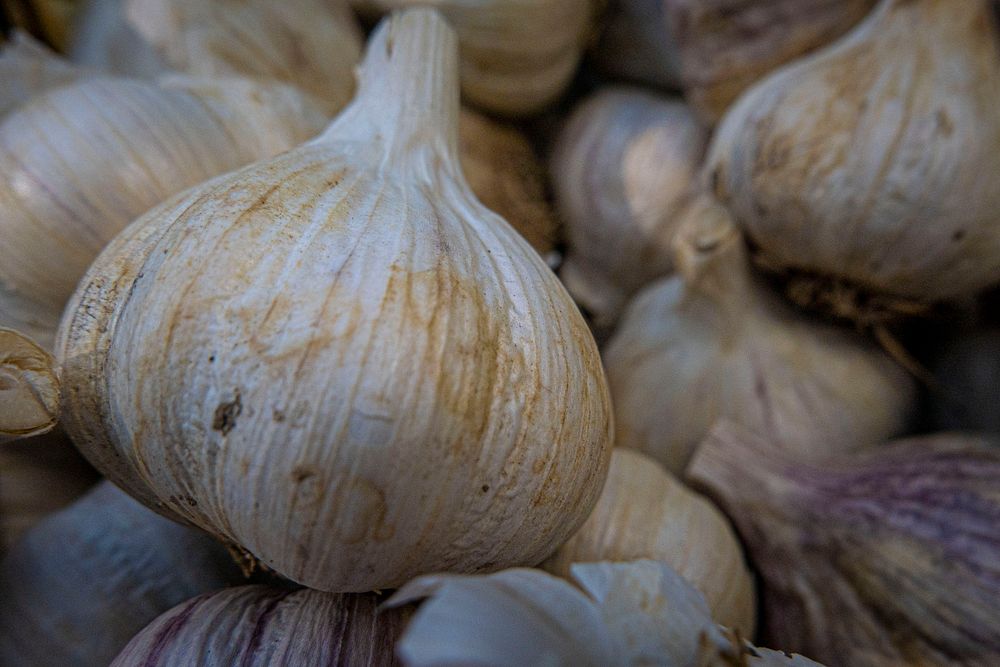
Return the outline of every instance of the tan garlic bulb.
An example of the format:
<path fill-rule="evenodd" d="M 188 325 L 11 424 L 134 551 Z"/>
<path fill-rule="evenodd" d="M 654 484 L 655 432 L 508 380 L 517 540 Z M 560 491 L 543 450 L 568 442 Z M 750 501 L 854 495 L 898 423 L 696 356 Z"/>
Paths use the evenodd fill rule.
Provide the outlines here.
<path fill-rule="evenodd" d="M 395 644 L 412 612 L 407 608 L 386 610 L 378 608 L 380 597 L 374 594 L 332 594 L 307 589 L 291 590 L 254 584 L 208 593 L 185 602 L 162 614 L 134 637 L 112 663 L 112 667 L 221 667 L 225 666 L 266 667 L 285 665 L 300 667 L 323 667 L 330 665 L 349 667 L 382 667 L 400 664 L 394 653 Z"/>
<path fill-rule="evenodd" d="M 679 75 L 687 100 L 707 124 L 715 124 L 743 91 L 775 69 L 833 42 L 861 21 L 875 4 L 876 0 L 757 0 L 753 3 L 742 0 L 660 0 L 665 17 L 659 26 L 667 31 L 662 40 L 673 45 L 678 63 Z"/>
<path fill-rule="evenodd" d="M 699 447 L 688 476 L 716 498 L 734 521 L 762 578 L 764 640 L 833 664 L 869 667 L 972 665 L 1000 665 L 1000 561 L 997 556 L 1000 516 L 1000 442 L 993 438 L 945 433 L 906 439 L 857 455 L 808 464 L 774 448 L 764 439 L 724 422 Z"/>
<path fill-rule="evenodd" d="M 615 407 L 616 445 L 635 448 L 652 456 L 676 474 L 683 471 L 694 448 L 719 418 L 726 417 L 772 437 L 773 444 L 813 457 L 876 444 L 905 429 L 916 399 L 915 381 L 887 355 L 855 333 L 807 320 L 761 284 L 751 273 L 743 241 L 725 209 L 705 197 L 691 207 L 678 235 L 676 259 L 680 275 L 651 285 L 634 299 L 605 350 L 604 359 Z"/>
<path fill-rule="evenodd" d="M 483 205 L 497 213 L 509 223 L 544 257 L 554 250 L 558 232 L 556 218 L 546 198 L 545 171 L 529 141 L 516 127 L 501 123 L 463 107 L 459 120 L 459 148 L 462 170 L 472 190 Z"/>
<path fill-rule="evenodd" d="M 159 614 L 193 596 L 241 581 L 240 571 L 223 546 L 200 531 L 179 525 L 149 510 L 106 481 L 81 498 L 31 529 L 0 563 L 0 664 L 27 667 L 70 665 L 74 667 L 106 667 L 136 633 Z"/>
<path fill-rule="evenodd" d="M 281 81 L 293 85 L 323 101 L 331 114 L 346 105 L 354 91 L 354 68 L 361 54 L 362 34 L 344 0 L 212 0 L 99 0 L 90 10 L 74 43 L 74 60 L 121 74 L 145 77 L 168 69 L 202 77 L 240 76 Z"/>
<path fill-rule="evenodd" d="M 988 1 L 883 0 L 871 16 L 842 40 L 815 55 L 781 69 L 746 92 L 727 115 L 714 138 L 706 168 L 717 196 L 726 204 L 769 263 L 849 282 L 869 292 L 927 302 L 970 294 L 1000 279 L 1000 191 L 995 180 L 1000 167 L 1000 41 Z"/>
<path fill-rule="evenodd" d="M 70 503 L 97 481 L 97 475 L 63 434 L 55 432 L 12 443 L 0 443 L 0 557 L 4 554 L 27 530 L 50 514 Z M 0 601 L 6 597 L 7 590 L 0 588 Z M 0 660 L 0 664 L 11 664 L 5 660 Z"/>
<path fill-rule="evenodd" d="M 65 426 L 86 456 L 107 476 L 150 506 L 206 529 L 292 580 L 324 591 L 355 592 L 392 587 L 428 571 L 483 571 L 545 559 L 580 526 L 596 502 L 606 474 L 612 431 L 610 402 L 596 346 L 572 300 L 532 248 L 507 223 L 476 201 L 462 175 L 457 153 L 458 98 L 457 39 L 435 11 L 416 8 L 391 17 L 375 32 L 360 72 L 360 94 L 323 134 L 302 147 L 208 182 L 148 213 L 115 239 L 89 270 L 63 320 L 58 348 L 63 368 Z"/>
<path fill-rule="evenodd" d="M 689 489 L 650 458 L 633 450 L 616 448 L 612 455 L 608 478 L 598 503 L 585 524 L 541 567 L 559 576 L 568 577 L 572 563 L 604 561 L 622 562 L 643 559 L 653 559 L 666 563 L 702 593 L 715 620 L 747 637 L 753 637 L 755 629 L 756 601 L 753 578 L 744 561 L 741 546 L 726 518 L 711 502 Z"/>
<path fill-rule="evenodd" d="M 571 293 L 593 316 L 597 324 L 611 326 L 630 296 L 645 284 L 672 271 L 671 244 L 681 213 L 693 198 L 707 136 L 685 104 L 636 89 L 620 87 L 603 89 L 578 106 L 560 133 L 550 164 L 558 210 L 565 222 L 568 250 L 560 275 Z"/>
<path fill-rule="evenodd" d="M 461 48 L 461 77 L 463 97 L 470 103 L 491 112 L 509 116 L 525 116 L 542 110 L 557 99 L 570 83 L 591 33 L 602 0 L 489 0 L 483 1 L 455 0 L 350 0 L 350 4 L 363 16 L 370 18 L 395 10 L 417 6 L 433 7 L 442 13 L 458 34 Z"/>
<path fill-rule="evenodd" d="M 667 13 L 670 3 L 663 0 L 611 0 L 605 15 L 600 23 L 601 29 L 600 37 L 589 56 L 600 72 L 607 76 L 661 88 L 680 89 L 680 57 L 673 32 L 667 24 Z"/>
<path fill-rule="evenodd" d="M 0 444 L 9 439 L 19 439 L 39 435 L 51 431 L 57 424 L 60 411 L 60 384 L 55 360 L 48 352 L 30 338 L 10 329 L 0 328 Z"/>
<path fill-rule="evenodd" d="M 0 326 L 14 327 L 50 349 L 63 308 L 89 264 L 109 240 L 140 214 L 171 195 L 211 177 L 287 149 L 316 134 L 327 121 L 324 113 L 307 97 L 288 86 L 240 79 L 204 80 L 174 78 L 157 84 L 125 79 L 90 79 L 51 90 L 6 116 L 0 124 L 0 218 Z"/>
<path fill-rule="evenodd" d="M 25 103 L 32 97 L 46 90 L 73 82 L 95 74 L 85 68 L 76 67 L 43 46 L 24 32 L 15 31 L 12 36 L 10 42 L 0 47 L 0 81 L 4 81 L 0 92 L 0 118 Z"/>

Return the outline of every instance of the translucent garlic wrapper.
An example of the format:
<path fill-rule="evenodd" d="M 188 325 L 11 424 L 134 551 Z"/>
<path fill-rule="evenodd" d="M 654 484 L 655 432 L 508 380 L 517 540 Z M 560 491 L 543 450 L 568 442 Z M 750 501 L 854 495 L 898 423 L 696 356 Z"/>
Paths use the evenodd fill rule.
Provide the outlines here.
<path fill-rule="evenodd" d="M 814 457 L 876 444 L 905 429 L 916 399 L 915 381 L 887 355 L 855 333 L 811 321 L 787 305 L 752 276 L 743 241 L 725 209 L 705 197 L 692 205 L 677 237 L 676 258 L 679 275 L 654 284 L 635 297 L 603 354 L 615 407 L 616 446 L 632 447 L 651 455 L 674 473 L 682 473 L 696 445 L 719 418 L 726 417 L 769 436 L 774 444 Z"/>
<path fill-rule="evenodd" d="M 457 154 L 458 92 L 456 39 L 438 13 L 418 8 L 390 18 L 374 35 L 361 70 L 360 94 L 320 137 L 294 150 L 210 181 L 151 211 L 116 238 L 91 268 L 66 312 L 57 348 L 63 367 L 66 427 L 88 458 L 111 479 L 157 510 L 191 522 L 242 548 L 275 571 L 309 587 L 342 593 L 392 587 L 426 571 L 485 571 L 542 560 L 578 528 L 597 500 L 607 469 L 613 425 L 607 388 L 595 344 L 574 303 L 532 248 L 507 223 L 477 202 L 462 176 Z"/>
<path fill-rule="evenodd" d="M 44 347 L 50 348 L 64 307 L 83 274 L 102 248 L 133 219 L 177 192 L 226 171 L 281 152 L 317 134 L 328 119 L 312 100 L 288 86 L 240 79 L 203 80 L 174 77 L 158 84 L 120 78 L 92 78 L 50 90 L 3 118 L 0 130 L 0 237 L 0 324 L 28 334 Z"/>
<path fill-rule="evenodd" d="M 1000 41 L 989 1 L 883 0 L 870 17 L 833 46 L 779 70 L 747 91 L 727 114 L 714 138 L 706 167 L 715 194 L 725 203 L 770 264 L 853 284 L 868 292 L 907 300 L 936 301 L 970 294 L 1000 280 L 1000 191 L 996 176 L 1000 169 Z"/>

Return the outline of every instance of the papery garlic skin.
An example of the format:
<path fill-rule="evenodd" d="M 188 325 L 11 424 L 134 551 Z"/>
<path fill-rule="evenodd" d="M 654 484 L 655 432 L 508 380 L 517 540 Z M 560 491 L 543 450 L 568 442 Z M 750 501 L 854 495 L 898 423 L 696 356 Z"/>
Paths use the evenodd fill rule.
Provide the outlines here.
<path fill-rule="evenodd" d="M 147 509 L 105 481 L 70 506 L 46 519 L 26 534 L 0 564 L 0 664 L 24 667 L 46 667 L 50 665 L 72 665 L 76 667 L 105 667 L 131 638 L 156 616 L 189 597 L 238 582 L 241 574 L 224 547 L 204 533 L 175 523 Z"/>
<path fill-rule="evenodd" d="M 173 194 L 216 175 L 289 148 L 316 134 L 326 121 L 324 113 L 307 97 L 287 86 L 234 79 L 212 81 L 176 78 L 166 80 L 161 85 L 126 79 L 99 78 L 86 80 L 47 92 L 4 118 L 0 130 L 0 218 L 0 325 L 19 329 L 50 349 L 62 310 L 86 269 L 107 242 L 136 217 Z"/>
<path fill-rule="evenodd" d="M 875 0 L 759 0 L 749 3 L 742 0 L 662 0 L 664 17 L 660 25 L 665 41 L 673 44 L 679 75 L 687 100 L 707 124 L 714 124 L 745 89 L 775 69 L 836 40 L 862 20 L 875 4 Z"/>
<path fill-rule="evenodd" d="M 560 273 L 571 294 L 602 326 L 611 326 L 632 294 L 649 282 L 670 272 L 673 266 L 671 244 L 681 213 L 696 194 L 696 177 L 708 137 L 685 104 L 633 88 L 618 87 L 601 90 L 579 106 L 559 134 L 550 164 L 558 210 L 565 222 L 568 251 Z"/>
<path fill-rule="evenodd" d="M 858 455 L 809 464 L 788 456 L 761 438 L 731 424 L 719 424 L 701 446 L 689 470 L 689 478 L 716 498 L 734 521 L 762 578 L 764 639 L 834 664 L 882 667 L 892 665 L 994 665 L 1000 660 L 1000 590 L 1000 567 L 996 555 L 1000 510 L 1000 448 L 996 439 L 971 435 L 941 434 L 909 438 Z"/>
<path fill-rule="evenodd" d="M 603 354 L 615 408 L 616 445 L 644 451 L 676 474 L 682 473 L 696 445 L 719 418 L 726 417 L 772 437 L 771 443 L 813 458 L 874 445 L 905 429 L 915 407 L 916 391 L 914 380 L 885 353 L 855 333 L 815 322 L 796 312 L 751 274 L 743 241 L 723 207 L 704 198 L 690 208 L 677 238 L 678 276 L 655 283 L 635 296 Z"/>
<path fill-rule="evenodd" d="M 185 602 L 162 614 L 135 636 L 112 663 L 112 667 L 219 667 L 234 665 L 249 667 L 293 666 L 300 667 L 322 667 L 328 665 L 341 665 L 345 667 L 380 667 L 400 664 L 394 654 L 394 645 L 410 614 L 408 609 L 379 610 L 379 597 L 373 594 L 337 595 L 307 589 L 293 590 L 257 585 L 238 587 L 201 595 Z"/>
<path fill-rule="evenodd" d="M 14 31 L 9 42 L 0 47 L 0 81 L 4 81 L 0 92 L 0 119 L 9 112 L 25 103 L 32 97 L 48 89 L 68 84 L 83 78 L 94 76 L 93 72 L 84 68 L 75 67 L 46 48 L 24 32 Z"/>
<path fill-rule="evenodd" d="M 712 616 L 718 623 L 737 630 L 743 637 L 753 637 L 755 629 L 756 601 L 753 578 L 744 560 L 741 546 L 726 518 L 711 502 L 686 487 L 648 457 L 634 450 L 616 448 L 613 452 L 607 481 L 597 506 L 579 531 L 542 565 L 545 570 L 567 578 L 572 563 L 603 561 L 621 562 L 642 559 L 654 559 L 668 564 L 706 597 Z"/>
<path fill-rule="evenodd" d="M 602 0 L 350 0 L 350 4 L 363 16 L 374 17 L 396 10 L 417 6 L 432 7 L 440 11 L 457 32 L 460 40 L 462 93 L 467 102 L 493 113 L 514 117 L 534 114 L 549 106 L 564 92 L 576 70 Z"/>
<path fill-rule="evenodd" d="M 141 501 L 239 545 L 276 572 L 313 588 L 341 592 L 393 587 L 426 571 L 483 571 L 544 559 L 579 527 L 596 502 L 607 471 L 613 427 L 609 397 L 595 344 L 572 300 L 534 251 L 508 224 L 479 204 L 465 184 L 457 156 L 457 60 L 453 33 L 435 12 L 418 8 L 389 19 L 369 44 L 359 97 L 319 138 L 295 150 L 203 184 L 150 212 L 119 235 L 92 266 L 67 310 L 58 345 L 65 389 L 64 423 L 87 458 Z"/>
<path fill-rule="evenodd" d="M 18 439 L 42 434 L 51 431 L 57 423 L 60 410 L 60 383 L 56 363 L 52 355 L 29 338 L 13 330 L 0 327 L 0 445 L 7 439 Z"/>
<path fill-rule="evenodd" d="M 1000 280 L 1000 192 L 995 179 L 1000 167 L 1000 63 L 997 58 L 1000 42 L 988 2 L 975 0 L 957 3 L 944 0 L 883 0 L 871 17 L 831 47 L 780 70 L 747 91 L 727 115 L 714 138 L 705 170 L 717 196 L 725 203 L 770 263 L 850 282 L 871 292 L 927 302 L 967 295 Z"/>

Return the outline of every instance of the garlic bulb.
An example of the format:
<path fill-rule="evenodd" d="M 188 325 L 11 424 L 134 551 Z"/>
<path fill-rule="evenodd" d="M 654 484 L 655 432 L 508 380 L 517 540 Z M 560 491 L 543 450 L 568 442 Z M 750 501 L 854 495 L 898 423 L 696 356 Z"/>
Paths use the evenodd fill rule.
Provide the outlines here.
<path fill-rule="evenodd" d="M 995 665 L 1000 661 L 1000 590 L 1000 562 L 995 554 L 1000 517 L 1000 444 L 982 437 L 947 434 L 918 437 L 881 447 L 859 456 L 827 460 L 821 464 L 799 463 L 761 438 L 723 423 L 701 444 L 688 476 L 719 500 L 737 526 L 763 579 L 763 609 L 767 640 L 832 663 L 864 667 L 908 664 L 931 665 Z"/>
<path fill-rule="evenodd" d="M 954 429 L 1000 433 L 1000 416 L 996 409 L 996 397 L 1000 381 L 1000 329 L 992 328 L 968 332 L 942 344 L 930 369 L 936 382 L 931 391 L 929 416 L 933 427 L 941 430 Z"/>
<path fill-rule="evenodd" d="M 741 546 L 727 520 L 710 502 L 688 489 L 647 456 L 631 450 L 616 448 L 612 455 L 608 478 L 597 506 L 579 531 L 543 564 L 543 569 L 567 578 L 572 564 L 578 562 L 611 561 L 617 562 L 641 559 L 653 559 L 667 563 L 705 596 L 713 617 L 721 624 L 738 630 L 743 637 L 754 635 L 756 606 L 753 579 L 744 561 Z"/>
<path fill-rule="evenodd" d="M 660 0 L 611 0 L 605 16 L 601 22 L 602 30 L 599 40 L 592 51 L 591 58 L 601 72 L 608 76 L 662 88 L 676 89 L 680 87 L 680 58 L 673 33 L 667 23 L 667 13 L 670 3 Z"/>
<path fill-rule="evenodd" d="M 509 116 L 523 116 L 543 110 L 562 94 L 573 78 L 602 0 L 489 0 L 478 2 L 463 0 L 350 0 L 350 4 L 363 16 L 374 17 L 395 10 L 421 5 L 435 8 L 442 13 L 458 34 L 461 47 L 461 72 L 462 94 L 467 101 L 487 111 Z"/>
<path fill-rule="evenodd" d="M 16 543 L 22 534 L 49 514 L 70 503 L 89 488 L 97 479 L 95 472 L 87 464 L 64 435 L 57 432 L 43 435 L 19 442 L 0 444 L 0 557 Z M 8 595 L 5 587 L 0 586 L 0 601 Z M 11 664 L 1 658 L 0 664 Z"/>
<path fill-rule="evenodd" d="M 52 430 L 58 421 L 60 406 L 59 396 L 60 386 L 55 362 L 51 355 L 32 340 L 13 330 L 0 328 L 0 443 L 9 438 L 18 439 L 41 434 Z"/>
<path fill-rule="evenodd" d="M 210 81 L 173 78 L 160 85 L 131 80 L 102 78 L 86 80 L 47 92 L 4 118 L 0 130 L 0 225 L 0 325 L 16 328 L 50 349 L 62 310 L 89 264 L 108 241 L 137 216 L 169 196 L 210 177 L 282 151 L 316 134 L 326 121 L 324 113 L 302 94 L 288 86 L 237 79 Z"/>
<path fill-rule="evenodd" d="M 103 482 L 70 506 L 46 519 L 29 531 L 0 564 L 0 664 L 27 667 L 59 665 L 105 667 L 140 629 L 161 613 L 189 597 L 239 581 L 239 571 L 224 548 L 202 532 L 176 524 L 141 506 L 108 482 Z"/>
<path fill-rule="evenodd" d="M 207 593 L 179 605 L 161 615 L 133 638 L 112 663 L 112 667 L 219 667 L 231 665 L 250 667 L 269 667 L 275 665 L 294 665 L 298 667 L 321 667 L 329 665 L 356 667 L 395 665 L 394 645 L 411 613 L 408 609 L 378 610 L 379 597 L 373 594 L 330 594 L 307 589 L 293 590 L 254 585 Z"/>
<path fill-rule="evenodd" d="M 983 288 L 1000 278 L 1000 194 L 995 175 L 1000 169 L 1000 61 L 997 28 L 986 0 L 884 0 L 869 18 L 835 45 L 779 71 L 750 89 L 726 116 L 714 139 L 706 167 L 716 194 L 726 203 L 769 263 L 853 283 L 870 292 L 925 302 L 957 297 Z"/>
<path fill-rule="evenodd" d="M 0 92 L 0 118 L 12 110 L 27 102 L 31 97 L 51 88 L 70 83 L 94 75 L 88 69 L 75 67 L 40 44 L 24 32 L 14 31 L 11 41 L 0 48 L 0 79 L 4 84 Z"/>
<path fill-rule="evenodd" d="M 559 135 L 551 165 L 558 209 L 565 222 L 569 250 L 560 273 L 571 294 L 592 314 L 597 325 L 612 325 L 630 296 L 647 283 L 670 272 L 672 265 L 670 246 L 681 212 L 695 194 L 696 172 L 700 165 L 707 137 L 685 104 L 630 88 L 604 88 L 579 106 Z"/>
<path fill-rule="evenodd" d="M 74 44 L 74 60 L 127 75 L 148 76 L 168 69 L 202 77 L 239 76 L 278 80 L 292 85 L 323 101 L 331 114 L 349 102 L 354 90 L 353 70 L 360 56 L 362 35 L 344 0 L 212 0 L 102 0 L 93 8 Z"/>
<path fill-rule="evenodd" d="M 743 242 L 725 209 L 708 199 L 701 199 L 690 208 L 677 238 L 676 261 L 681 275 L 651 285 L 634 299 L 605 350 L 604 359 L 615 407 L 616 445 L 636 448 L 654 457 L 674 473 L 682 472 L 693 450 L 716 420 L 724 416 L 772 437 L 773 444 L 812 457 L 875 444 L 905 429 L 917 395 L 913 380 L 884 353 L 854 333 L 804 319 L 751 275 Z"/>
<path fill-rule="evenodd" d="M 649 559 L 625 563 L 590 563 L 571 566 L 572 584 L 537 570 L 513 569 L 486 576 L 437 575 L 419 578 L 400 589 L 386 604 L 390 606 L 428 598 L 413 616 L 396 650 L 408 667 L 467 664 L 518 667 L 522 665 L 562 665 L 605 667 L 652 665 L 756 665 L 817 665 L 801 656 L 787 656 L 755 648 L 736 639 L 713 622 L 703 597 L 667 565 Z"/>
<path fill-rule="evenodd" d="M 557 223 L 546 199 L 544 170 L 527 138 L 515 127 L 499 123 L 470 110 L 462 109 L 459 119 L 459 147 L 462 170 L 474 194 L 487 208 L 497 213 L 511 224 L 543 257 L 554 250 L 557 233 Z"/>
<path fill-rule="evenodd" d="M 824 46 L 837 39 L 863 19 L 875 4 L 875 0 L 758 0 L 754 2 L 743 0 L 662 0 L 665 19 L 659 27 L 667 26 L 664 41 L 673 43 L 686 98 L 707 123 L 714 124 L 739 95 L 756 81 L 782 65 Z"/>
<path fill-rule="evenodd" d="M 66 427 L 87 457 L 108 477 L 150 506 L 204 528 L 292 580 L 322 590 L 351 593 L 396 586 L 426 571 L 484 571 L 545 559 L 580 526 L 596 502 L 607 471 L 612 428 L 609 398 L 595 343 L 571 299 L 534 251 L 511 227 L 476 201 L 462 177 L 457 155 L 457 47 L 453 32 L 435 11 L 417 8 L 391 17 L 372 37 L 360 74 L 360 94 L 320 137 L 297 149 L 210 181 L 151 211 L 116 238 L 93 264 L 66 312 L 57 347 L 62 362 Z"/>

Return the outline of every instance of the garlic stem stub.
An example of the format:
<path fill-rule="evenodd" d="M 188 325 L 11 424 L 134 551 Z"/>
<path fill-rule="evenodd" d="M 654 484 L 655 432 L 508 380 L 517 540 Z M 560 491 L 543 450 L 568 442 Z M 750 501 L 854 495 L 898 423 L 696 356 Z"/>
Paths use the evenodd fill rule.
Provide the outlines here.
<path fill-rule="evenodd" d="M 27 667 L 70 665 L 77 667 L 105 667 L 147 623 L 177 604 L 193 596 L 240 582 L 240 572 L 223 546 L 200 531 L 177 524 L 150 511 L 105 480 L 68 507 L 42 521 L 23 537 L 0 564 L 0 664 Z"/>
<path fill-rule="evenodd" d="M 603 354 L 615 408 L 616 446 L 634 448 L 647 453 L 676 475 L 682 473 L 695 447 L 719 418 L 728 418 L 771 437 L 771 444 L 814 458 L 877 445 L 907 428 L 916 404 L 916 382 L 884 352 L 854 332 L 815 322 L 794 310 L 751 273 L 744 242 L 727 211 L 707 196 L 690 206 L 675 239 L 675 260 L 679 275 L 652 284 L 634 298 Z"/>
<path fill-rule="evenodd" d="M 559 134 L 551 162 L 554 189 L 558 210 L 565 222 L 568 249 L 560 274 L 571 294 L 592 316 L 597 326 L 609 328 L 615 323 L 630 296 L 647 283 L 670 273 L 673 267 L 671 243 L 683 210 L 696 194 L 698 173 L 708 137 L 686 105 L 676 100 L 628 87 L 608 87 L 595 93 L 576 108 Z"/>
<path fill-rule="evenodd" d="M 835 457 L 820 463 L 805 463 L 771 446 L 766 440 L 728 422 L 718 425 L 701 445 L 687 475 L 720 502 L 738 529 L 762 578 L 764 640 L 836 664 L 866 667 L 908 664 L 933 665 L 993 665 L 1000 661 L 1000 564 L 996 556 L 1000 519 L 1000 448 L 995 438 L 947 433 L 908 438 L 852 457 Z"/>
<path fill-rule="evenodd" d="M 49 353 L 28 337 L 10 329 L 0 328 L 0 443 L 7 439 L 18 439 L 42 434 L 51 431 L 58 422 L 60 409 L 60 382 L 55 360 Z"/>
<path fill-rule="evenodd" d="M 113 481 L 152 508 L 196 525 L 245 550 L 283 576 L 321 591 L 358 592 L 397 586 L 414 576 L 431 571 L 477 572 L 544 560 L 581 525 L 596 502 L 607 471 L 613 429 L 610 402 L 595 343 L 569 295 L 531 247 L 507 223 L 476 201 L 462 175 L 457 153 L 458 91 L 456 38 L 434 10 L 416 9 L 393 15 L 376 30 L 362 66 L 358 98 L 318 138 L 294 150 L 209 181 L 143 216 L 116 238 L 93 264 L 67 309 L 58 344 L 65 390 L 64 424 L 86 456 Z"/>
<path fill-rule="evenodd" d="M 747 91 L 725 116 L 710 149 L 705 173 L 716 195 L 728 206 L 768 264 L 856 285 L 872 294 L 926 303 L 968 296 L 1000 280 L 1000 192 L 995 175 L 1000 171 L 1000 64 L 997 25 L 986 0 L 883 0 L 869 18 L 829 48 L 782 68 Z"/>
<path fill-rule="evenodd" d="M 569 577 L 572 563 L 604 561 L 621 562 L 643 559 L 654 559 L 667 564 L 704 595 L 714 620 L 746 637 L 753 637 L 755 631 L 756 599 L 753 579 L 744 559 L 741 545 L 724 515 L 709 501 L 689 489 L 650 458 L 634 450 L 617 448 L 613 451 L 608 478 L 597 506 L 579 531 L 542 565 L 543 569 L 563 577 Z"/>

